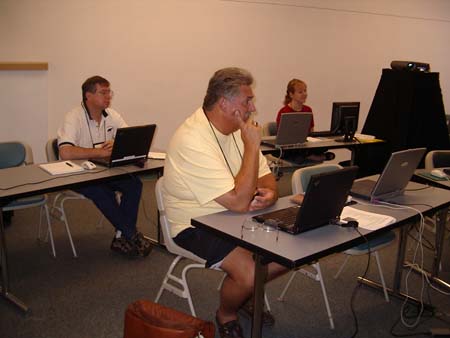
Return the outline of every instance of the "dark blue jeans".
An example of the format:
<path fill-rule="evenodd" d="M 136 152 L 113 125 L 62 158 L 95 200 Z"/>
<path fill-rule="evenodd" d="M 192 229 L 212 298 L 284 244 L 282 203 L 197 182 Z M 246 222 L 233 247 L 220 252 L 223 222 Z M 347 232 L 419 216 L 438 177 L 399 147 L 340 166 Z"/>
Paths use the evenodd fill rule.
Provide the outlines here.
<path fill-rule="evenodd" d="M 113 225 L 118 230 L 120 230 L 125 238 L 130 239 L 136 232 L 136 225 L 142 189 L 142 182 L 137 178 L 131 177 L 120 179 L 109 182 L 73 189 L 93 201 L 97 207 L 103 214 Z M 120 205 L 116 199 L 116 191 L 122 193 Z"/>

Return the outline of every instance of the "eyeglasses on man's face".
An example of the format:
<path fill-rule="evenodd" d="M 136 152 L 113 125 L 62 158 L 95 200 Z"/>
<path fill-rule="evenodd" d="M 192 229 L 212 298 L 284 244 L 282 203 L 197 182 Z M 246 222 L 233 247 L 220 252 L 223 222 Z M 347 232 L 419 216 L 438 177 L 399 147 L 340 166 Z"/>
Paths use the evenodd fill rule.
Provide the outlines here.
<path fill-rule="evenodd" d="M 98 94 L 104 97 L 111 97 L 111 99 L 114 95 L 114 94 L 113 90 L 107 89 L 102 89 L 104 90 L 100 90 L 95 93 Z"/>

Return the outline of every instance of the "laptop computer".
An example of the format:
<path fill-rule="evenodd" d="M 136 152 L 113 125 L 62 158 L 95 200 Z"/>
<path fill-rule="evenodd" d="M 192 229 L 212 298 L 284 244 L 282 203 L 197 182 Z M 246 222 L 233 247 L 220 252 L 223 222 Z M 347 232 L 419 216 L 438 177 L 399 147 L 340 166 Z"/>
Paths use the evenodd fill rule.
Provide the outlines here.
<path fill-rule="evenodd" d="M 312 116 L 312 113 L 286 113 L 281 115 L 280 124 L 276 136 L 271 138 L 266 138 L 262 140 L 262 144 L 278 148 L 285 148 L 295 146 L 306 142 L 309 133 Z"/>
<path fill-rule="evenodd" d="M 390 158 L 383 171 L 376 180 L 370 179 L 366 179 L 355 181 L 351 190 L 351 195 L 355 197 L 366 199 L 371 201 L 392 198 L 403 194 L 405 188 L 413 175 L 415 170 L 426 152 L 426 148 L 415 148 L 392 153 Z"/>
<path fill-rule="evenodd" d="M 117 129 L 110 158 L 102 158 L 90 159 L 90 161 L 103 166 L 110 167 L 115 167 L 130 164 L 142 165 L 147 160 L 149 151 L 156 128 L 156 124 L 151 124 L 149 125 L 145 125 L 121 128 Z"/>
<path fill-rule="evenodd" d="M 331 223 L 337 221 L 347 200 L 350 189 L 358 171 L 358 167 L 354 166 L 322 173 L 311 176 L 302 204 L 299 206 L 294 206 L 254 216 L 253 219 L 258 222 L 263 224 L 275 226 L 282 230 L 292 234 L 297 234 L 317 228 Z"/>

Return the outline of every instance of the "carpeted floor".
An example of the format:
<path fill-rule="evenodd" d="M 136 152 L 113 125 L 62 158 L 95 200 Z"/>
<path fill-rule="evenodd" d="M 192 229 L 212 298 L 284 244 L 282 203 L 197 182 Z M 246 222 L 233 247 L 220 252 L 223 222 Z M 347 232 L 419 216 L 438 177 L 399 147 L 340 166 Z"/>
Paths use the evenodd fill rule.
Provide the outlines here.
<path fill-rule="evenodd" d="M 129 303 L 139 299 L 153 300 L 173 256 L 161 248 L 157 248 L 145 259 L 129 260 L 110 252 L 109 247 L 113 234 L 111 225 L 105 220 L 99 225 L 100 215 L 91 202 L 85 201 L 75 201 L 67 203 L 72 232 L 79 255 L 78 259 L 73 259 L 69 243 L 61 222 L 53 219 L 57 257 L 51 257 L 48 243 L 36 242 L 38 210 L 17 211 L 13 219 L 13 224 L 6 229 L 12 292 L 27 303 L 32 310 L 26 316 L 0 298 L 0 338 L 7 338 L 107 338 L 118 338 L 123 336 L 124 311 Z M 352 258 L 340 277 L 335 280 L 333 276 L 345 258 L 343 254 L 335 254 L 320 261 L 336 328 L 331 331 L 329 324 L 319 284 L 299 273 L 295 278 L 284 302 L 276 300 L 288 279 L 288 274 L 267 285 L 267 292 L 276 322 L 274 328 L 263 328 L 263 336 L 280 338 L 297 337 L 350 337 L 356 329 L 350 306 L 352 295 L 357 289 L 353 304 L 359 327 L 357 337 L 390 337 L 391 327 L 399 321 L 402 302 L 395 299 L 386 304 L 381 293 L 365 287 L 357 287 L 356 277 L 364 272 L 367 262 L 367 256 Z M 218 293 L 217 288 L 222 276 L 221 272 L 199 269 L 189 274 L 190 286 L 198 316 L 212 321 L 218 304 Z M 418 326 L 413 329 L 407 329 L 400 324 L 394 329 L 397 334 L 410 334 L 428 331 L 431 327 L 450 327 L 450 298 L 426 286 L 422 297 L 436 307 L 433 318 L 428 311 L 423 314 Z M 156 237 L 156 211 L 153 190 L 154 181 L 145 181 L 145 192 L 140 211 L 139 226 L 143 232 L 151 237 Z M 391 285 L 397 245 L 393 244 L 380 252 L 387 284 Z M 189 311 L 187 302 L 170 293 L 164 293 L 160 303 L 185 312 Z M 409 288 L 411 295 L 420 296 L 422 280 L 415 274 L 410 274 Z M 445 248 L 442 275 L 450 281 L 449 241 L 447 237 Z M 376 265 L 373 259 L 367 276 L 378 281 Z M 250 336 L 250 322 L 242 317 L 242 323 L 247 337 Z M 432 252 L 425 248 L 426 266 L 430 263 Z M 410 307 L 406 316 L 413 317 L 415 309 Z M 288 177 L 284 177 L 280 184 L 286 184 Z M 410 240 L 410 257 L 414 240 Z M 432 233 L 426 233 L 427 238 L 432 239 Z M 416 337 L 427 337 L 417 333 Z"/>

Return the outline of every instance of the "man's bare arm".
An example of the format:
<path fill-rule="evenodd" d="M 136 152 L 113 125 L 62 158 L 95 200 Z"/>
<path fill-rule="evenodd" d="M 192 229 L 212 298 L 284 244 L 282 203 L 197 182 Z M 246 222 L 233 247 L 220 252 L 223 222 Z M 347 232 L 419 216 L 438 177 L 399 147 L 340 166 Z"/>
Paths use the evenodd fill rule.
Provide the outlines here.
<path fill-rule="evenodd" d="M 95 158 L 100 158 L 109 157 L 111 154 L 111 148 L 109 144 L 105 142 L 103 147 L 95 149 L 96 148 L 85 148 L 76 146 L 68 145 L 64 145 L 59 148 L 59 155 L 62 160 L 82 159 Z"/>
<path fill-rule="evenodd" d="M 278 190 L 276 182 L 275 177 L 270 173 L 258 179 L 257 189 L 256 194 L 250 204 L 249 209 L 250 211 L 262 209 L 266 208 L 274 204 L 278 199 Z"/>
<path fill-rule="evenodd" d="M 265 188 L 268 183 L 270 189 L 276 189 L 276 184 L 269 179 L 262 178 L 258 180 L 259 164 L 259 158 L 260 152 L 259 150 L 261 134 L 260 129 L 250 118 L 245 122 L 237 115 L 241 125 L 240 128 L 244 146 L 243 158 L 241 167 L 235 178 L 235 188 L 214 200 L 229 210 L 240 212 L 245 212 L 249 210 L 251 203 L 261 183 L 261 188 Z M 264 198 L 264 204 L 267 203 Z"/>

